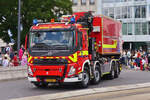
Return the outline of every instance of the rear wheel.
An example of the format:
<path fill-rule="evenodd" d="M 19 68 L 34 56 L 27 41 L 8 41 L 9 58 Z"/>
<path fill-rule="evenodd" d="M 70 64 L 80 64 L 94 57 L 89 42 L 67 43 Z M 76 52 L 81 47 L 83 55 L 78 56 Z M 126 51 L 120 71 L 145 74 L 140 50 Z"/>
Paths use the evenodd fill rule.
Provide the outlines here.
<path fill-rule="evenodd" d="M 88 68 L 85 68 L 82 75 L 82 80 L 80 84 L 82 88 L 87 88 L 89 83 L 90 77 Z"/>
<path fill-rule="evenodd" d="M 48 87 L 48 83 L 36 82 L 32 84 L 34 84 L 34 86 L 36 86 L 38 88 L 43 88 Z"/>
<path fill-rule="evenodd" d="M 120 72 L 119 68 L 119 64 L 120 63 L 116 62 L 116 67 L 115 65 L 116 69 L 115 67 L 115 73 L 114 78 L 118 78 L 119 76 L 119 72 Z"/>
<path fill-rule="evenodd" d="M 115 72 L 113 68 L 112 67 L 110 74 L 110 79 L 114 79 L 115 77 Z"/>
<path fill-rule="evenodd" d="M 101 79 L 101 75 L 100 68 L 97 64 L 94 72 L 94 78 L 90 81 L 94 84 L 98 84 L 99 83 Z"/>
<path fill-rule="evenodd" d="M 110 79 L 114 79 L 115 77 L 115 72 L 116 74 L 115 69 L 115 62 L 112 62 L 111 67 L 110 75 Z"/>

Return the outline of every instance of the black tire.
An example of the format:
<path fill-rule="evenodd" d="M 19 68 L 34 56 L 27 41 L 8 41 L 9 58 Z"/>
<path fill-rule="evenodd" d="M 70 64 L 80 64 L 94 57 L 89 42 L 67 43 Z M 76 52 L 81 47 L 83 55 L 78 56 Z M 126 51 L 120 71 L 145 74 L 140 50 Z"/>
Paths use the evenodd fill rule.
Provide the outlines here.
<path fill-rule="evenodd" d="M 90 76 L 88 68 L 85 68 L 83 72 L 81 84 L 80 82 L 80 85 L 82 88 L 87 88 L 89 84 L 90 78 Z"/>
<path fill-rule="evenodd" d="M 118 78 L 119 76 L 119 72 L 120 74 L 119 69 L 119 63 L 117 61 L 115 65 L 116 69 L 115 67 L 115 73 L 114 78 Z"/>
<path fill-rule="evenodd" d="M 97 64 L 94 72 L 94 77 L 91 81 L 92 84 L 98 84 L 101 80 L 101 75 L 100 68 Z"/>
<path fill-rule="evenodd" d="M 111 66 L 110 77 L 109 75 L 110 79 L 114 79 L 115 77 L 116 72 L 115 71 L 115 62 L 112 62 Z"/>
<path fill-rule="evenodd" d="M 38 88 L 44 88 L 48 87 L 48 83 L 36 82 L 32 84 L 34 84 L 34 86 L 36 86 Z"/>
<path fill-rule="evenodd" d="M 114 68 L 112 68 L 110 74 L 110 79 L 114 79 L 115 77 L 115 73 Z"/>
<path fill-rule="evenodd" d="M 57 84 L 61 87 L 65 86 L 64 85 L 64 83 L 60 82 Z"/>
<path fill-rule="evenodd" d="M 119 76 L 118 70 L 116 70 L 115 73 L 114 78 L 118 78 Z"/>

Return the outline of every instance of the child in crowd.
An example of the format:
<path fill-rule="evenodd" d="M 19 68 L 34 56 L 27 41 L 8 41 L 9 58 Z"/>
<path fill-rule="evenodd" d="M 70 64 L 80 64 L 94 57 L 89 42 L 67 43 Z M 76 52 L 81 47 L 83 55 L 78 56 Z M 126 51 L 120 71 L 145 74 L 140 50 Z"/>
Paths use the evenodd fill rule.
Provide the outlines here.
<path fill-rule="evenodd" d="M 2 61 L 2 65 L 5 67 L 8 67 L 9 65 L 9 61 L 5 55 L 3 62 Z"/>
<path fill-rule="evenodd" d="M 25 66 L 27 63 L 27 53 L 25 51 L 24 54 L 23 54 L 21 62 L 21 66 Z"/>
<path fill-rule="evenodd" d="M 13 59 L 13 64 L 14 66 L 18 66 L 19 64 L 17 56 L 17 53 L 15 53 L 15 55 Z"/>

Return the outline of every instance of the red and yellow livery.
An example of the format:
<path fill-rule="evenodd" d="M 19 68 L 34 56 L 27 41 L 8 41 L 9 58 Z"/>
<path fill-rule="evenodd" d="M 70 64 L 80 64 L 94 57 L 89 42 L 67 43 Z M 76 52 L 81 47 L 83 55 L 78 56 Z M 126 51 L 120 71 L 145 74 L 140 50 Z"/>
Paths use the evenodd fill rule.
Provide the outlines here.
<path fill-rule="evenodd" d="M 121 45 L 120 40 L 121 42 L 121 23 L 119 22 L 104 16 L 94 16 L 89 12 L 78 12 L 80 13 L 75 13 L 67 18 L 65 16 L 65 21 L 58 22 L 48 23 L 37 23 L 31 27 L 29 36 L 28 41 L 28 54 L 29 52 L 28 61 L 28 78 L 35 86 L 39 87 L 48 86 L 48 83 L 56 83 L 75 82 L 79 83 L 83 87 L 87 87 L 90 81 L 95 84 L 99 83 L 101 79 L 105 74 L 109 74 L 110 78 L 118 78 L 120 71 L 120 62 L 119 58 L 120 58 Z M 66 19 L 70 21 L 71 22 L 66 22 Z"/>

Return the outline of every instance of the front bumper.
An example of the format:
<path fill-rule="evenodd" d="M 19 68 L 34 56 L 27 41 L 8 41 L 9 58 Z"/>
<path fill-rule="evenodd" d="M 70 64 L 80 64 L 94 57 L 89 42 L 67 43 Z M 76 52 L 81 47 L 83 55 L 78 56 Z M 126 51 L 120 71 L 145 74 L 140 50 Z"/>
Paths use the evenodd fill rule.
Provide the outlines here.
<path fill-rule="evenodd" d="M 30 77 L 30 73 L 29 72 L 28 80 L 31 82 L 47 82 L 52 83 L 48 81 L 52 80 L 57 80 L 54 82 L 58 83 L 56 82 L 80 82 L 82 78 L 82 73 L 81 73 L 77 75 L 77 72 L 76 75 L 71 76 L 71 74 L 68 78 L 68 73 L 66 72 L 68 72 L 70 67 L 67 66 L 75 66 L 75 64 L 68 64 L 64 65 L 56 66 L 51 66 L 51 70 L 49 66 L 41 66 L 43 67 L 39 66 L 32 66 L 30 67 L 33 73 Z"/>
<path fill-rule="evenodd" d="M 28 80 L 31 82 L 37 82 L 37 78 L 35 77 L 28 77 Z"/>
<path fill-rule="evenodd" d="M 66 81 L 66 83 L 71 82 L 69 83 L 76 82 L 80 82 L 82 80 L 78 78 L 80 77 L 73 77 L 71 78 L 64 78 L 64 82 L 63 80 L 64 84 Z M 28 80 L 31 82 L 38 82 L 37 78 L 35 77 L 28 77 Z"/>
<path fill-rule="evenodd" d="M 80 81 L 78 77 L 74 77 L 72 78 L 66 78 L 65 77 L 64 82 L 80 82 L 81 80 Z"/>

